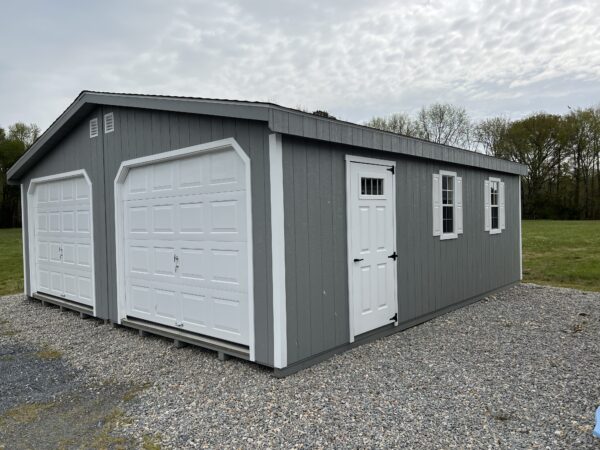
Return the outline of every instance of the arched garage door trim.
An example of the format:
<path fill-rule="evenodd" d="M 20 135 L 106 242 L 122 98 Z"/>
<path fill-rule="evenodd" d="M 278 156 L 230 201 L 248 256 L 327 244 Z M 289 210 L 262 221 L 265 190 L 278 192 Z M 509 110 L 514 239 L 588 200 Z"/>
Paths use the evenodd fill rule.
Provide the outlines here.
<path fill-rule="evenodd" d="M 125 228 L 123 209 L 121 205 L 124 198 L 124 184 L 131 169 L 139 167 L 207 153 L 233 149 L 243 162 L 245 168 L 246 200 L 247 257 L 248 277 L 248 313 L 249 355 L 251 362 L 255 360 L 254 306 L 253 295 L 254 291 L 253 262 L 253 249 L 251 187 L 251 179 L 250 160 L 248 156 L 234 138 L 220 140 L 130 160 L 122 162 L 114 181 L 115 201 L 115 232 L 116 254 L 117 292 L 118 324 L 127 317 L 126 299 L 125 260 L 124 250 L 125 246 L 124 228 Z"/>
<path fill-rule="evenodd" d="M 93 296 L 93 315 L 96 316 L 96 301 L 94 255 L 94 229 L 93 206 L 93 194 L 92 183 L 85 169 L 81 169 L 37 178 L 31 180 L 27 192 L 27 219 L 28 241 L 28 251 L 29 255 L 27 273 L 30 281 L 29 294 L 32 294 L 38 291 L 37 266 L 37 257 L 35 223 L 36 223 L 35 210 L 35 194 L 37 186 L 44 183 L 82 177 L 85 181 L 89 189 L 89 227 L 91 250 L 90 260 L 91 270 L 91 292 Z"/>

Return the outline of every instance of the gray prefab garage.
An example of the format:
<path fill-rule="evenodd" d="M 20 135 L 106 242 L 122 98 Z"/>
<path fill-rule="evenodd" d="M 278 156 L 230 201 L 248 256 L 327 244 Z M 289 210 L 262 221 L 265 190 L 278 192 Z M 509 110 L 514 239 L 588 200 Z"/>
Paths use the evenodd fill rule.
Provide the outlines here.
<path fill-rule="evenodd" d="M 274 368 L 282 376 L 356 345 L 407 328 L 521 280 L 520 175 L 526 174 L 526 166 L 476 153 L 264 103 L 92 92 L 84 91 L 8 172 L 9 183 L 21 185 L 23 218 L 26 295 L 130 327 L 203 346 Z"/>

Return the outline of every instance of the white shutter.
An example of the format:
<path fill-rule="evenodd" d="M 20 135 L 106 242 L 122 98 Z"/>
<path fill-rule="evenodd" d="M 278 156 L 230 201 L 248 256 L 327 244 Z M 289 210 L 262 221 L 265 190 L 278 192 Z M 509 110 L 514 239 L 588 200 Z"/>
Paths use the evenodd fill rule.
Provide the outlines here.
<path fill-rule="evenodd" d="M 463 212 L 462 177 L 456 177 L 455 205 L 455 209 L 456 229 L 457 234 L 463 234 Z"/>
<path fill-rule="evenodd" d="M 485 208 L 484 230 L 489 232 L 491 229 L 491 210 L 490 206 L 491 202 L 491 195 L 490 184 L 489 180 L 484 180 L 484 202 Z"/>
<path fill-rule="evenodd" d="M 505 229 L 505 183 L 500 181 L 499 186 L 499 220 L 500 230 Z"/>
<path fill-rule="evenodd" d="M 441 214 L 441 189 L 440 174 L 433 174 L 432 191 L 433 215 L 433 236 L 440 236 L 441 234 L 442 217 Z"/>

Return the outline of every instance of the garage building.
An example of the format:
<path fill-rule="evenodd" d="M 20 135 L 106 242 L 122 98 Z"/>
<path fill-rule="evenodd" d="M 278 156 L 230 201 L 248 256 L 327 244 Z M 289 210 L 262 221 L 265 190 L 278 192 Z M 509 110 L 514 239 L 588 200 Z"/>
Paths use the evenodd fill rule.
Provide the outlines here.
<path fill-rule="evenodd" d="M 354 346 L 408 328 L 520 281 L 521 273 L 520 175 L 527 174 L 525 165 L 266 103 L 84 91 L 8 172 L 9 183 L 21 185 L 23 215 L 25 295 L 116 323 L 202 346 L 274 368 L 277 375 L 286 375 Z"/>

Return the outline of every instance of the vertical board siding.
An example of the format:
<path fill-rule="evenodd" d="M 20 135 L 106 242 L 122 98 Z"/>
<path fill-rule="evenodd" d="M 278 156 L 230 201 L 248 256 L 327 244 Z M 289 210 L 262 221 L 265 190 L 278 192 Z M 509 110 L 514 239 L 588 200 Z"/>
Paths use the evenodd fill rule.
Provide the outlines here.
<path fill-rule="evenodd" d="M 346 154 L 391 160 L 395 160 L 397 165 L 396 179 L 398 275 L 398 306 L 400 323 L 410 321 L 519 280 L 518 177 L 444 162 L 418 159 L 407 156 L 332 143 L 325 143 L 283 135 L 284 197 L 288 350 L 288 364 L 292 364 L 349 342 L 346 204 Z M 456 239 L 442 241 L 432 235 L 432 174 L 440 170 L 455 171 L 463 180 L 463 233 Z M 499 176 L 506 184 L 506 228 L 501 234 L 491 235 L 484 231 L 483 200 L 483 182 L 489 176 Z M 425 143 L 403 140 L 412 154 L 425 154 L 430 151 Z"/>

